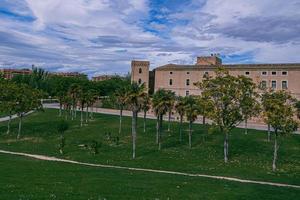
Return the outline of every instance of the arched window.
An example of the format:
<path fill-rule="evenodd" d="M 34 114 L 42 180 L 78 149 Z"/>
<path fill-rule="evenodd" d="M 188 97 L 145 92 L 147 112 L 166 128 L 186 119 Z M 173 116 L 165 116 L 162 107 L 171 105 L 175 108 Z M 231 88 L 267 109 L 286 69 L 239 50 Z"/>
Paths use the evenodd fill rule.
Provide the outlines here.
<path fill-rule="evenodd" d="M 173 80 L 171 79 L 169 79 L 169 85 L 172 85 L 173 84 Z"/>
<path fill-rule="evenodd" d="M 190 84 L 190 79 L 186 79 L 186 85 L 189 86 Z"/>
<path fill-rule="evenodd" d="M 138 81 L 138 84 L 141 84 L 142 82 L 142 80 L 140 78 Z"/>
<path fill-rule="evenodd" d="M 142 73 L 142 69 L 140 67 L 139 69 L 139 73 L 141 74 Z"/>

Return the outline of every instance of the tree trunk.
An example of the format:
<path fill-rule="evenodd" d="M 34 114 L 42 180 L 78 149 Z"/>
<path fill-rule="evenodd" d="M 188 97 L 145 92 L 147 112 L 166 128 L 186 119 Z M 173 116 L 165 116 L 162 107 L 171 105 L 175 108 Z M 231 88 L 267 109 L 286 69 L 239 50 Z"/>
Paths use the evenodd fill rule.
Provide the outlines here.
<path fill-rule="evenodd" d="M 248 121 L 249 120 L 245 119 L 245 134 L 249 133 L 248 132 Z"/>
<path fill-rule="evenodd" d="M 274 173 L 276 170 L 277 153 L 279 148 L 279 145 L 277 143 L 277 129 L 275 129 L 275 133 L 274 144 L 274 151 L 273 160 L 272 169 Z"/>
<path fill-rule="evenodd" d="M 80 119 L 81 123 L 81 128 L 83 125 L 83 110 L 84 108 L 82 106 L 81 111 L 81 121 Z"/>
<path fill-rule="evenodd" d="M 9 119 L 7 127 L 7 134 L 10 134 L 10 127 L 12 115 L 10 112 Z"/>
<path fill-rule="evenodd" d="M 87 106 L 86 111 L 86 121 L 85 119 L 86 123 L 88 123 L 89 119 L 88 121 L 89 115 L 89 106 Z"/>
<path fill-rule="evenodd" d="M 158 114 L 157 118 L 156 127 L 156 143 L 159 144 L 159 126 L 160 118 Z"/>
<path fill-rule="evenodd" d="M 144 130 L 143 130 L 145 134 L 146 130 L 146 119 L 147 111 L 144 111 Z"/>
<path fill-rule="evenodd" d="M 63 116 L 62 115 L 62 103 L 60 103 L 59 113 L 59 117 Z"/>
<path fill-rule="evenodd" d="M 77 105 L 75 105 L 74 116 L 75 120 L 77 116 Z"/>
<path fill-rule="evenodd" d="M 271 128 L 269 124 L 268 125 L 268 142 L 270 142 L 271 138 L 271 129 L 270 131 Z"/>
<path fill-rule="evenodd" d="M 168 114 L 168 132 L 170 132 L 170 128 L 171 118 L 171 113 L 172 115 L 171 110 Z"/>
<path fill-rule="evenodd" d="M 189 148 L 192 148 L 192 121 L 190 121 L 189 124 Z"/>
<path fill-rule="evenodd" d="M 159 134 L 159 138 L 158 136 L 159 140 L 158 138 L 159 143 L 158 141 L 159 146 L 159 150 L 161 150 L 162 140 L 162 127 L 163 115 L 160 115 L 159 124 L 159 132 L 158 130 Z"/>
<path fill-rule="evenodd" d="M 228 143 L 228 132 L 225 133 L 224 144 L 224 162 L 227 163 L 228 161 L 228 146 L 229 148 Z"/>
<path fill-rule="evenodd" d="M 179 139 L 181 143 L 182 141 L 182 125 L 183 121 L 183 117 L 181 114 L 180 119 L 180 127 L 179 128 L 180 138 Z"/>
<path fill-rule="evenodd" d="M 73 122 L 74 118 L 74 103 L 71 108 L 71 119 Z"/>
<path fill-rule="evenodd" d="M 22 113 L 19 118 L 19 127 L 18 132 L 17 139 L 20 139 L 21 135 L 22 123 L 22 117 L 23 119 Z"/>
<path fill-rule="evenodd" d="M 119 118 L 120 116 L 119 121 L 119 136 L 121 134 L 122 128 L 122 118 L 123 112 L 123 108 L 121 108 L 120 110 L 120 114 Z"/>
<path fill-rule="evenodd" d="M 92 104 L 91 109 L 90 118 L 92 121 L 94 117 L 93 116 L 94 112 L 94 108 Z"/>
<path fill-rule="evenodd" d="M 132 117 L 132 143 L 133 141 L 132 146 L 133 144 L 132 148 L 133 146 L 132 158 L 135 159 L 136 155 L 136 136 L 137 132 L 136 134 L 137 120 L 137 113 L 138 112 L 134 111 L 131 113 L 133 114 Z"/>
<path fill-rule="evenodd" d="M 206 123 L 206 118 L 203 114 L 203 125 L 207 124 Z"/>

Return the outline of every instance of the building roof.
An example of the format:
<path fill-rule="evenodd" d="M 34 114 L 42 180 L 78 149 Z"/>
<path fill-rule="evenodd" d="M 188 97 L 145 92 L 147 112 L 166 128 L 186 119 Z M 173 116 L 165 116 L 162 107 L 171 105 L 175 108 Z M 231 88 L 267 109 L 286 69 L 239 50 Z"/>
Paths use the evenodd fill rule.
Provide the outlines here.
<path fill-rule="evenodd" d="M 213 65 L 185 65 L 169 64 L 158 67 L 154 70 L 159 71 L 166 71 L 173 70 L 177 71 L 186 70 L 213 70 L 219 67 L 223 67 L 230 70 L 252 69 L 256 69 L 254 70 L 261 69 L 299 69 L 300 71 L 300 63 L 284 63 L 282 64 L 233 64 Z"/>

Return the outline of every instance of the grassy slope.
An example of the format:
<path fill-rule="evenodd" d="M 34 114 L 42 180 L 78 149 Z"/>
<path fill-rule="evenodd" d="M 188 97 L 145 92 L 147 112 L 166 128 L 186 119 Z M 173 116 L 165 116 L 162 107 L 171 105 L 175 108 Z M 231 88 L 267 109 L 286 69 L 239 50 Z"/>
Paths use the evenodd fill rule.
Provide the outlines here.
<path fill-rule="evenodd" d="M 178 141 L 178 124 L 173 122 L 171 133 L 165 132 L 163 140 L 163 150 L 159 152 L 155 143 L 155 121 L 149 119 L 147 133 L 142 133 L 142 120 L 140 120 L 138 132 L 137 147 L 137 156 L 136 160 L 131 160 L 131 155 L 130 118 L 124 118 L 124 130 L 118 146 L 113 143 L 105 139 L 105 132 L 110 131 L 113 135 L 117 135 L 118 129 L 118 116 L 102 115 L 98 114 L 93 122 L 82 128 L 79 127 L 79 121 L 72 122 L 71 128 L 66 134 L 66 142 L 67 142 L 65 158 L 95 163 L 109 164 L 138 167 L 169 170 L 217 175 L 221 175 L 258 180 L 274 181 L 278 182 L 296 184 L 300 185 L 300 139 L 299 135 L 287 136 L 282 140 L 279 152 L 278 172 L 274 173 L 271 172 L 271 167 L 273 148 L 273 143 L 266 142 L 266 132 L 251 130 L 248 135 L 244 134 L 241 129 L 237 129 L 231 134 L 229 147 L 230 155 L 230 161 L 226 166 L 223 162 L 223 154 L 222 150 L 223 139 L 223 135 L 216 133 L 208 134 L 206 130 L 202 125 L 194 125 L 193 146 L 192 150 L 189 149 L 187 143 L 187 132 L 185 132 L 185 141 L 181 145 Z M 36 113 L 29 116 L 25 119 L 23 140 L 17 141 L 14 139 L 16 134 L 8 136 L 2 134 L 0 137 L 0 149 L 34 153 L 56 156 L 60 156 L 57 149 L 58 143 L 58 135 L 55 128 L 56 124 L 59 120 L 56 110 L 48 110 L 44 113 Z M 102 142 L 99 154 L 93 155 L 77 146 L 91 139 Z M 4 133 L 6 129 L 5 124 L 0 124 L 0 133 Z M 17 120 L 13 125 L 13 132 L 17 133 Z"/>
<path fill-rule="evenodd" d="M 210 199 L 275 199 L 295 200 L 300 194 L 300 190 L 250 184 L 243 184 L 218 180 L 214 180 L 202 178 L 194 178 L 170 175 L 157 174 L 153 173 L 132 172 L 124 170 L 98 169 L 98 168 L 77 166 L 75 165 L 43 161 L 39 161 L 16 156 L 0 155 L 1 162 L 0 171 L 5 173 L 1 173 L 0 190 L 0 198 L 13 200 L 16 199 L 28 199 L 32 200 L 37 199 L 88 199 L 92 200 L 107 199 Z"/>

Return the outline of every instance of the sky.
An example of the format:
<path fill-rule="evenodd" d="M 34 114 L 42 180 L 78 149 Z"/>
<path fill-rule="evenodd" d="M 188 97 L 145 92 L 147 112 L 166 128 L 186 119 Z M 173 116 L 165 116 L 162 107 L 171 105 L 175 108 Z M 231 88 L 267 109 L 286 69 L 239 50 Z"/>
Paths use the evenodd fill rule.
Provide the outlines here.
<path fill-rule="evenodd" d="M 197 56 L 205 56 L 215 53 L 220 54 L 224 63 L 300 63 L 300 0 L 294 0 L 155 0 L 0 0 L 0 67 L 11 68 L 29 68 L 33 64 L 46 70 L 63 72 L 74 71 L 85 73 L 91 76 L 105 74 L 125 74 L 130 71 L 130 60 L 149 60 L 152 69 L 159 66 L 170 63 L 181 64 L 194 64 Z"/>

